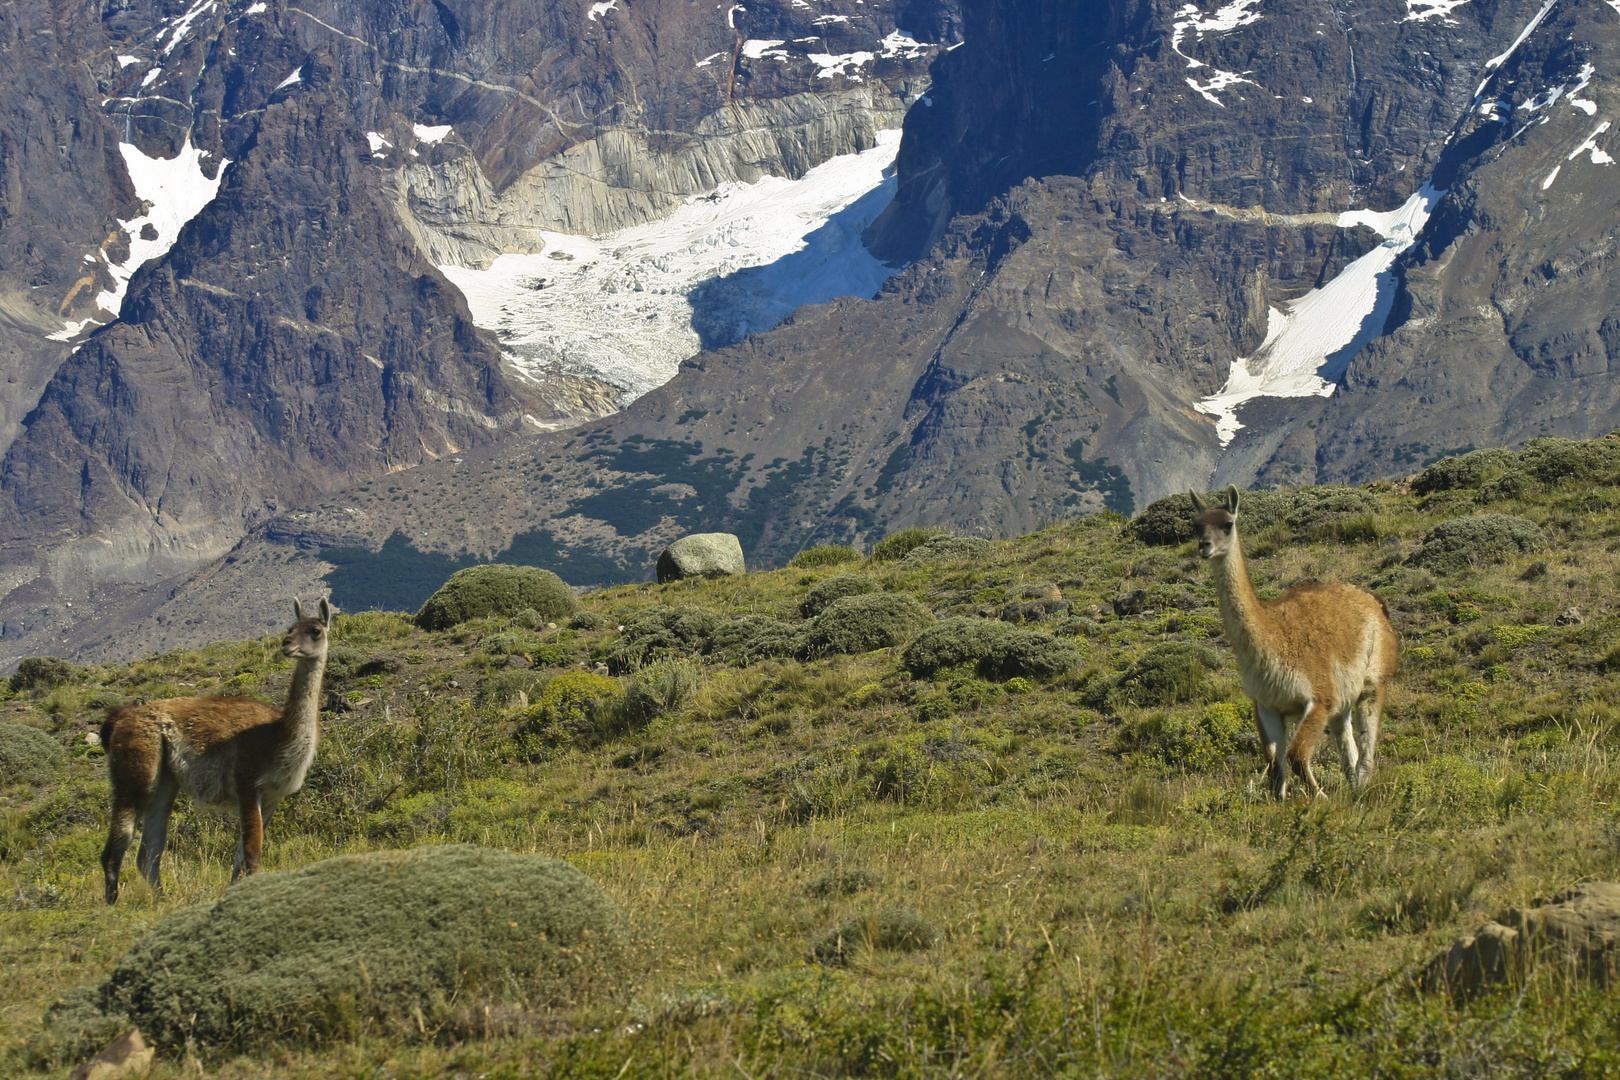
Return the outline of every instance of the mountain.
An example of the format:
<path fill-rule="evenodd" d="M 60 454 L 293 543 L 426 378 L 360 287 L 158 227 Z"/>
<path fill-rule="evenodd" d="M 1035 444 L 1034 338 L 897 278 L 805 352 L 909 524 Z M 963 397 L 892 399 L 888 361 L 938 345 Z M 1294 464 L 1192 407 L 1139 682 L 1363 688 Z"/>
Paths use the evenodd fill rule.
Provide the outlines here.
<path fill-rule="evenodd" d="M 1545 435 L 1592 436 L 1615 426 L 1616 303 L 1602 272 L 1620 220 L 1613 166 L 1620 9 L 1606 0 L 1237 0 L 1224 4 L 973 0 L 957 10 L 895 11 L 908 32 L 864 50 L 896 65 L 889 117 L 905 113 L 891 203 L 863 223 L 867 249 L 897 271 L 875 292 L 799 309 L 777 327 L 736 341 L 704 331 L 713 312 L 732 337 L 770 304 L 752 297 L 710 307 L 710 286 L 691 290 L 698 351 L 656 388 L 598 377 L 597 404 L 617 412 L 508 409 L 517 372 L 582 380 L 578 345 L 544 340 L 551 321 L 520 301 L 524 280 L 540 294 L 558 284 L 537 269 L 506 274 L 493 310 L 457 316 L 501 332 L 493 378 L 432 390 L 480 417 L 409 468 L 232 513 L 242 544 L 202 569 L 103 608 L 108 627 L 144 620 L 144 646 L 242 630 L 218 612 L 278 585 L 315 586 L 333 568 L 373 582 L 427 554 L 537 560 L 580 582 L 642 577 L 668 539 L 695 528 L 738 531 L 755 563 L 776 564 L 811 542 L 868 540 L 917 522 L 999 537 L 1104 507 L 1127 513 L 1188 486 L 1356 481 L 1408 473 L 1445 451 Z M 521 232 L 423 210 L 393 219 L 432 258 L 488 274 L 524 248 Z M 602 202 L 574 190 L 545 204 L 570 206 L 562 234 L 676 221 L 674 202 Z M 540 192 L 546 168 L 514 174 L 493 146 L 523 126 L 470 110 L 482 128 L 451 126 L 490 185 Z M 793 31 L 733 30 L 732 56 L 771 76 L 822 62 L 771 55 L 796 43 Z M 519 103 L 372 62 L 382 84 L 437 86 L 520 112 Z M 97 652 L 129 647 L 122 633 L 63 618 L 71 647 Z M 679 263 L 686 249 L 663 239 L 587 255 Z M 959 36 L 961 47 L 936 51 L 925 80 L 907 42 Z M 829 5 L 787 8 L 814 26 L 841 26 Z M 393 156 L 415 142 L 367 116 Z M 630 333 L 617 309 L 603 305 L 600 335 Z M 756 283 L 740 269 L 719 277 L 719 291 Z M 497 206 L 475 183 L 459 205 Z M 589 24 L 644 10 L 623 2 L 598 17 Z M 584 61 L 545 85 L 588 78 Z M 504 435 L 508 422 L 536 431 L 529 439 Z M 49 448 L 33 462 L 78 460 Z M 875 133 L 837 149 L 876 148 Z M 421 123 L 452 119 L 442 102 Z M 431 67 L 408 50 L 397 63 Z"/>

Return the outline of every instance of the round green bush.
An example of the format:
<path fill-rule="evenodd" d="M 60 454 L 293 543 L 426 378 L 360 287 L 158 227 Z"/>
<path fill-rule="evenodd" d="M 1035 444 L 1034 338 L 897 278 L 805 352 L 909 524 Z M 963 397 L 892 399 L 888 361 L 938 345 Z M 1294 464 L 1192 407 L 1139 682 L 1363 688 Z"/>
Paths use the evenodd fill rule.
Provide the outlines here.
<path fill-rule="evenodd" d="M 1427 495 L 1442 491 L 1464 488 L 1471 489 L 1480 487 L 1483 483 L 1511 467 L 1515 461 L 1515 455 L 1510 451 L 1498 448 L 1489 448 L 1442 459 L 1426 468 L 1412 483 L 1411 490 L 1417 495 Z"/>
<path fill-rule="evenodd" d="M 801 640 L 801 653 L 810 656 L 862 653 L 903 644 L 933 622 L 932 612 L 909 594 L 874 593 L 847 597 L 835 601 L 806 625 Z"/>
<path fill-rule="evenodd" d="M 723 616 L 711 610 L 693 605 L 651 607 L 638 611 L 624 620 L 622 632 L 613 645 L 608 661 L 610 668 L 616 673 L 626 672 L 661 659 L 690 657 L 702 652 L 711 637 L 724 623 Z"/>
<path fill-rule="evenodd" d="M 487 564 L 458 571 L 426 601 L 416 616 L 417 625 L 428 630 L 443 630 L 475 618 L 494 615 L 510 617 L 525 609 L 531 609 L 549 620 L 570 617 L 578 606 L 571 588 L 552 572 L 534 567 L 499 564 Z"/>
<path fill-rule="evenodd" d="M 951 617 L 939 621 L 921 633 L 907 645 L 901 656 L 901 665 L 914 676 L 927 677 L 941 670 L 957 667 L 966 663 L 978 664 L 992 655 L 998 642 L 1009 636 L 1014 631 L 1008 624 L 981 618 Z"/>
<path fill-rule="evenodd" d="M 800 604 L 800 614 L 805 618 L 813 618 L 835 601 L 845 597 L 876 592 L 879 586 L 871 579 L 863 576 L 846 574 L 832 577 L 817 583 Z"/>
<path fill-rule="evenodd" d="M 916 913 L 905 909 L 888 908 L 869 914 L 852 916 L 819 937 L 812 947 L 812 958 L 821 964 L 832 965 L 847 963 L 862 949 L 912 952 L 931 948 L 939 937 L 939 931 L 933 924 Z"/>
<path fill-rule="evenodd" d="M 625 693 L 623 707 L 626 730 L 639 730 L 659 717 L 673 712 L 692 696 L 697 684 L 698 674 L 692 663 L 678 660 L 664 660 L 642 669 L 631 678 Z"/>
<path fill-rule="evenodd" d="M 538 747 L 579 746 L 595 745 L 622 734 L 626 728 L 623 688 L 613 679 L 592 672 L 575 670 L 555 677 L 547 682 L 538 699 L 524 715 L 520 736 L 532 753 L 540 754 Z"/>
<path fill-rule="evenodd" d="M 914 527 L 901 530 L 888 536 L 872 548 L 871 557 L 877 562 L 891 562 L 902 558 L 916 548 L 930 541 L 950 536 L 949 530 L 936 527 Z"/>
<path fill-rule="evenodd" d="M 1448 520 L 1440 523 L 1425 536 L 1421 548 L 1408 559 L 1408 563 L 1439 573 L 1452 573 L 1478 563 L 1499 562 L 1516 554 L 1538 550 L 1547 544 L 1548 538 L 1541 528 L 1527 519 L 1506 514 L 1487 514 Z"/>
<path fill-rule="evenodd" d="M 809 569 L 842 564 L 859 560 L 861 556 L 854 548 L 847 545 L 827 544 L 813 547 L 801 551 L 789 561 L 788 566 L 797 569 Z"/>
<path fill-rule="evenodd" d="M 48 690 L 76 681 L 82 677 L 84 671 L 66 660 L 52 656 L 24 658 L 10 677 L 10 688 L 14 694 L 35 689 Z"/>
<path fill-rule="evenodd" d="M 496 708 L 503 707 L 518 694 L 522 693 L 529 702 L 534 702 L 551 678 L 551 673 L 530 667 L 498 671 L 480 680 L 474 698 L 474 705 L 480 708 Z"/>
<path fill-rule="evenodd" d="M 1620 472 L 1620 439 L 1603 438 L 1594 440 L 1576 441 L 1554 438 L 1538 438 L 1526 443 L 1518 455 L 1519 466 L 1537 481 L 1550 487 L 1574 483 L 1613 483 Z"/>
<path fill-rule="evenodd" d="M 46 1016 L 47 1036 L 62 1057 L 94 1050 L 107 1029 L 135 1027 L 162 1049 L 237 1050 L 267 1045 L 322 1043 L 373 1032 L 389 1038 L 410 1039 L 479 1031 L 493 1005 L 503 1014 L 546 1009 L 611 998 L 624 983 L 626 964 L 621 917 L 597 885 L 565 861 L 460 845 L 342 856 L 286 872 L 262 873 L 231 887 L 221 898 L 172 912 L 126 954 L 99 985 L 75 992 L 53 1007 Z"/>
<path fill-rule="evenodd" d="M 996 641 L 989 655 L 979 662 L 979 670 L 986 678 L 999 681 L 1020 677 L 1042 680 L 1054 678 L 1078 667 L 1084 661 L 1084 654 L 1072 640 L 1043 633 L 1033 630 L 1015 629 Z"/>
<path fill-rule="evenodd" d="M 1127 705 L 1142 706 L 1159 706 L 1194 697 L 1203 687 L 1206 671 L 1219 668 L 1219 659 L 1210 649 L 1186 643 L 1168 642 L 1154 646 L 1119 673 L 1094 678 L 1086 685 L 1082 700 L 1087 707 L 1112 713 Z"/>
<path fill-rule="evenodd" d="M 908 568 L 930 566 L 942 563 L 987 558 L 994 548 L 990 540 L 974 537 L 947 537 L 929 541 L 914 548 L 901 559 L 901 565 Z"/>
<path fill-rule="evenodd" d="M 716 661 L 746 666 L 764 659 L 792 656 L 797 648 L 797 629 L 793 625 L 770 616 L 751 614 L 721 624 L 710 636 L 705 647 L 709 656 Z"/>
<path fill-rule="evenodd" d="M 15 784 L 42 784 L 51 781 L 66 757 L 66 752 L 58 741 L 40 729 L 21 724 L 2 724 L 0 728 L 0 787 Z"/>
<path fill-rule="evenodd" d="M 1128 523 L 1123 531 L 1126 536 L 1149 545 L 1160 546 L 1178 545 L 1191 541 L 1194 537 L 1193 526 L 1194 508 L 1186 493 L 1177 493 L 1154 501 Z M 1201 498 L 1212 505 L 1223 505 L 1223 496 L 1214 492 L 1201 494 Z"/>
<path fill-rule="evenodd" d="M 596 629 L 605 624 L 606 619 L 597 613 L 585 610 L 581 610 L 572 616 L 568 624 L 571 629 L 586 631 Z"/>

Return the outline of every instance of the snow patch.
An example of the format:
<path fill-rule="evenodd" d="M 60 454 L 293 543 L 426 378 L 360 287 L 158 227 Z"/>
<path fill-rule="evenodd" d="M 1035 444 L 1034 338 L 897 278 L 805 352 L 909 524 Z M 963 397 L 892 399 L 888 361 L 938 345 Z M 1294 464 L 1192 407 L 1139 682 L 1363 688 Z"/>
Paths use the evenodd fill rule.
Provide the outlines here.
<path fill-rule="evenodd" d="M 251 15 L 263 13 L 268 10 L 266 2 L 255 2 L 246 9 L 244 15 Z"/>
<path fill-rule="evenodd" d="M 1541 184 L 1541 190 L 1547 190 L 1553 184 L 1561 169 L 1561 165 L 1554 167 Z"/>
<path fill-rule="evenodd" d="M 831 15 L 823 15 L 818 17 L 812 21 L 812 25 L 822 26 L 837 23 L 849 23 L 850 17 L 846 15 L 841 15 L 833 14 Z"/>
<path fill-rule="evenodd" d="M 716 52 L 705 58 L 696 62 L 695 67 L 699 68 L 706 67 L 714 61 L 728 55 L 726 52 Z"/>
<path fill-rule="evenodd" d="M 882 40 L 882 55 L 889 57 L 900 56 L 907 59 L 915 58 L 923 54 L 931 44 L 918 41 L 912 34 L 898 28 Z"/>
<path fill-rule="evenodd" d="M 135 56 L 120 54 L 116 58 L 121 70 L 139 62 L 139 58 Z"/>
<path fill-rule="evenodd" d="M 892 198 L 896 181 L 883 175 L 898 150 L 900 131 L 882 131 L 874 149 L 830 159 L 796 181 L 770 175 L 753 184 L 726 183 L 709 195 L 692 197 L 666 219 L 595 237 L 545 232 L 542 253 L 502 255 L 485 271 L 443 265 L 440 270 L 465 293 L 476 324 L 496 331 L 510 363 L 534 377 L 559 369 L 619 386 L 625 404 L 669 380 L 684 359 L 704 347 L 699 326 L 713 345 L 771 328 L 799 306 L 846 296 L 872 296 L 894 271 L 865 251 L 860 234 Z"/>
<path fill-rule="evenodd" d="M 786 44 L 784 40 L 751 39 L 745 42 L 742 48 L 742 55 L 750 59 L 756 60 L 768 57 L 787 58 L 790 54 L 776 47 Z"/>
<path fill-rule="evenodd" d="M 431 145 L 437 144 L 450 134 L 452 130 L 452 125 L 429 126 L 418 123 L 413 125 L 413 132 L 419 142 Z"/>
<path fill-rule="evenodd" d="M 858 51 L 847 54 L 837 54 L 813 53 L 807 54 L 808 59 L 818 67 L 818 78 L 830 79 L 837 75 L 842 75 L 855 83 L 863 81 L 863 76 L 846 69 L 853 68 L 859 69 L 875 59 L 875 54 L 867 51 Z"/>
<path fill-rule="evenodd" d="M 149 86 L 159 78 L 163 73 L 163 67 L 154 67 L 145 74 L 140 85 L 143 89 Z"/>
<path fill-rule="evenodd" d="M 1235 415 L 1240 404 L 1257 397 L 1291 397 L 1330 396 L 1351 360 L 1367 342 L 1380 335 L 1395 293 L 1390 266 L 1414 242 L 1444 192 L 1426 184 L 1398 209 L 1390 212 L 1348 211 L 1338 217 L 1340 227 L 1367 225 L 1386 237 L 1382 245 L 1346 266 L 1331 282 L 1282 307 L 1268 310 L 1268 331 L 1264 343 L 1249 357 L 1237 358 L 1222 391 L 1195 404 L 1197 410 L 1216 417 L 1219 443 L 1227 446 L 1242 426 Z"/>
<path fill-rule="evenodd" d="M 735 29 L 734 17 L 736 13 L 746 13 L 747 9 L 741 5 L 734 5 L 726 12 L 726 19 L 728 28 Z"/>
<path fill-rule="evenodd" d="M 599 3 L 594 3 L 589 7 L 588 18 L 589 21 L 596 21 L 600 18 L 616 8 L 618 0 L 607 0 L 607 2 Z"/>
<path fill-rule="evenodd" d="M 375 154 L 385 148 L 392 146 L 391 142 L 378 132 L 368 131 L 366 137 L 371 151 Z"/>
<path fill-rule="evenodd" d="M 1590 152 L 1592 164 L 1612 165 L 1615 159 L 1611 155 L 1597 147 L 1596 142 L 1597 137 L 1608 131 L 1611 126 L 1611 121 L 1604 120 L 1584 142 L 1568 155 L 1567 160 L 1572 160 L 1583 153 Z"/>
<path fill-rule="evenodd" d="M 301 67 L 294 70 L 273 88 L 273 92 L 302 82 L 301 71 Z"/>
<path fill-rule="evenodd" d="M 129 254 L 123 262 L 107 265 L 115 286 L 97 295 L 96 306 L 117 317 L 132 274 L 149 260 L 161 257 L 171 249 L 181 229 L 215 198 L 230 160 L 223 161 L 212 180 L 206 177 L 200 163 L 205 152 L 192 146 L 189 137 L 177 156 L 171 159 L 149 158 L 128 142 L 118 145 L 138 199 L 150 205 L 146 213 L 119 223 L 129 237 Z M 93 320 L 84 320 L 50 336 L 54 340 L 68 340 Z M 150 225 L 153 236 L 149 240 L 141 235 Z"/>
<path fill-rule="evenodd" d="M 163 55 L 167 57 L 189 32 L 194 21 L 203 14 L 217 6 L 217 0 L 199 0 L 175 21 L 168 43 L 163 50 Z"/>
<path fill-rule="evenodd" d="M 1545 0 L 1543 6 L 1522 30 L 1518 36 L 1504 52 L 1487 60 L 1482 68 L 1486 73 L 1477 89 L 1473 100 L 1478 101 L 1495 70 L 1508 60 L 1522 43 L 1530 36 L 1556 4 L 1558 0 Z"/>
<path fill-rule="evenodd" d="M 1208 81 L 1202 84 L 1191 77 L 1186 78 L 1187 84 L 1209 101 L 1218 106 L 1224 108 L 1224 103 L 1215 95 L 1215 91 L 1240 83 L 1255 85 L 1252 80 L 1236 73 L 1215 69 L 1211 69 L 1214 73 Z"/>
<path fill-rule="evenodd" d="M 1421 22 L 1433 18 L 1440 18 L 1445 22 L 1456 25 L 1456 20 L 1450 18 L 1450 11 L 1471 1 L 1469 0 L 1407 0 L 1408 13 L 1403 21 L 1410 22 Z"/>
<path fill-rule="evenodd" d="M 1202 14 L 1196 4 L 1188 3 L 1175 13 L 1179 17 L 1172 25 L 1172 50 L 1187 60 L 1189 69 L 1205 66 L 1203 62 L 1189 56 L 1181 50 L 1181 44 L 1189 30 L 1200 40 L 1206 34 L 1225 33 L 1245 25 L 1249 25 L 1259 20 L 1260 13 L 1249 10 L 1259 4 L 1260 0 L 1234 0 L 1207 17 Z"/>

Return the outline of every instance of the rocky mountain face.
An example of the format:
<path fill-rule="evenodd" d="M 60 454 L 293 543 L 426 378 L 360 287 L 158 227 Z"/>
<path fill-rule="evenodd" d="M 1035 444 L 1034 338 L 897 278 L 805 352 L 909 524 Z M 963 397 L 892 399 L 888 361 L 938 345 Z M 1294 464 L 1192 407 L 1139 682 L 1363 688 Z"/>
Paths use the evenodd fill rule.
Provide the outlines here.
<path fill-rule="evenodd" d="M 71 647 L 76 624 L 124 625 L 187 575 L 225 555 L 255 526 L 363 481 L 615 411 L 616 389 L 571 372 L 516 372 L 439 267 L 486 265 L 501 253 L 541 250 L 545 231 L 595 233 L 653 219 L 721 182 L 799 175 L 829 158 L 869 148 L 925 85 L 928 61 L 961 31 L 955 0 L 767 2 L 738 6 L 614 2 L 293 4 L 263 0 L 120 0 L 103 6 L 38 0 L 6 6 L 0 62 L 14 101 L 0 116 L 0 359 L 7 380 L 0 408 L 0 618 L 13 655 Z"/>
<path fill-rule="evenodd" d="M 864 541 L 916 522 L 999 536 L 1105 506 L 1126 513 L 1188 486 L 1357 480 L 1406 473 L 1443 451 L 1549 434 L 1588 436 L 1616 425 L 1614 298 L 1601 270 L 1616 241 L 1620 8 L 1607 0 L 1273 0 L 1208 2 L 989 0 L 895 13 L 893 21 L 932 41 L 963 41 L 931 62 L 883 47 L 886 78 L 830 85 L 811 101 L 787 76 L 851 46 L 805 42 L 834 6 L 785 4 L 772 16 L 800 23 L 718 27 L 712 11 L 662 99 L 604 57 L 663 56 L 684 9 L 624 1 L 567 12 L 584 39 L 612 18 L 673 20 L 609 38 L 606 52 L 511 59 L 530 27 L 492 30 L 476 16 L 362 24 L 319 15 L 376 51 L 324 37 L 334 79 L 419 95 L 391 126 L 358 104 L 348 144 L 389 187 L 397 227 L 427 259 L 472 266 L 524 245 L 530 206 L 576 232 L 656 217 L 682 194 L 771 165 L 747 108 L 792 118 L 793 146 L 862 147 L 864 117 L 905 116 L 895 200 L 867 231 L 868 246 L 900 269 L 876 295 L 802 309 L 775 330 L 690 358 L 673 380 L 606 418 L 516 442 L 502 434 L 534 396 L 492 377 L 432 391 L 463 406 L 440 418 L 478 416 L 412 468 L 264 507 L 247 542 L 141 610 L 166 629 L 150 645 L 224 632 L 196 596 L 247 596 L 282 576 L 364 560 L 351 549 L 372 550 L 376 577 L 417 549 L 539 561 L 577 582 L 647 576 L 659 548 L 682 531 L 737 531 L 751 560 L 771 564 L 816 541 Z M 120 645 L 82 622 L 69 643 L 94 653 Z M 486 89 L 487 71 L 521 71 L 521 93 Z M 406 121 L 453 125 L 443 142 L 425 146 Z M 695 74 L 712 52 L 736 74 L 711 85 Z M 479 57 L 457 79 L 440 56 Z M 310 59 L 298 70 L 315 86 L 329 69 Z M 636 173 L 615 154 L 645 144 Z M 786 170 L 814 160 L 776 151 Z M 367 159 L 363 131 L 385 138 Z"/>

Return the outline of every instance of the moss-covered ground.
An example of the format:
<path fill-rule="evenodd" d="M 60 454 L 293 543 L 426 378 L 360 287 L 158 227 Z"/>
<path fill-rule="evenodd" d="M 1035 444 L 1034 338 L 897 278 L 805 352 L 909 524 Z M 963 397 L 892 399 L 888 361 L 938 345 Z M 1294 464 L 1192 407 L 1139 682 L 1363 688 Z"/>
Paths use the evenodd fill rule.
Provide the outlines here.
<path fill-rule="evenodd" d="M 1267 802 L 1255 739 L 1205 567 L 1190 544 L 1147 546 L 1106 513 L 995 544 L 989 556 L 925 566 L 868 560 L 695 582 L 615 587 L 585 596 L 574 628 L 491 618 L 428 634 L 400 615 L 339 616 L 321 749 L 303 792 L 285 802 L 268 831 L 264 866 L 272 873 L 341 853 L 455 841 L 563 857 L 601 883 L 633 924 L 637 973 L 620 998 L 553 1014 L 501 1016 L 487 1033 L 428 1029 L 235 1057 L 209 1053 L 159 1060 L 154 1077 L 887 1076 L 1594 1076 L 1620 1073 L 1620 998 L 1608 990 L 1565 991 L 1539 981 L 1460 1005 L 1415 989 L 1427 959 L 1499 910 L 1584 880 L 1620 878 L 1620 489 L 1608 449 L 1573 474 L 1491 471 L 1439 487 L 1370 486 L 1336 512 L 1279 511 L 1245 539 L 1262 596 L 1308 579 L 1355 581 L 1385 598 L 1406 651 L 1388 708 L 1376 782 L 1358 797 L 1344 787 L 1331 746 L 1318 759 L 1328 799 Z M 13 784 L 0 795 L 0 1072 L 66 1072 L 30 1053 L 43 1011 L 66 990 L 98 979 L 163 914 L 226 890 L 235 824 L 177 809 L 159 901 L 126 865 L 124 900 L 106 909 L 97 865 L 108 795 L 99 749 L 85 742 L 106 703 L 218 691 L 279 697 L 290 674 L 273 637 L 79 671 L 62 687 L 22 689 L 0 704 L 0 722 L 39 726 L 71 751 L 49 784 Z M 689 654 L 662 660 L 659 714 L 575 724 L 536 679 L 511 679 L 514 654 L 551 676 L 608 662 L 625 617 L 654 604 L 794 621 L 816 582 L 850 572 L 916 598 L 938 616 L 981 614 L 1056 584 L 1072 612 L 1023 629 L 1071 636 L 1084 661 L 1053 679 L 986 680 L 970 663 L 913 679 L 892 650 L 736 665 Z M 1406 562 L 1440 521 L 1487 512 L 1519 516 L 1541 527 L 1547 544 L 1437 571 Z M 1140 588 L 1144 611 L 1116 617 L 1110 601 Z"/>

